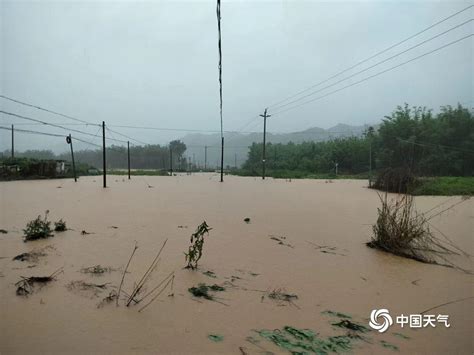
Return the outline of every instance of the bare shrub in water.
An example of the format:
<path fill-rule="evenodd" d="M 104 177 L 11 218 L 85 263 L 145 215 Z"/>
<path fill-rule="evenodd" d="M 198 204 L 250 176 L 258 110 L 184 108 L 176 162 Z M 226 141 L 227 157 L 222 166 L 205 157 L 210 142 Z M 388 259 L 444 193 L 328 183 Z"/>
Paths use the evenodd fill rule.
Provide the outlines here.
<path fill-rule="evenodd" d="M 456 254 L 453 250 L 445 247 L 441 243 L 433 234 L 429 228 L 428 219 L 424 214 L 420 214 L 415 211 L 413 197 L 409 195 L 402 195 L 391 201 L 388 200 L 387 193 L 383 196 L 379 195 L 382 206 L 378 210 L 378 216 L 376 224 L 373 225 L 373 236 L 371 241 L 366 244 L 370 247 L 380 249 L 397 255 L 406 257 L 428 263 L 438 263 L 432 258 L 435 256 L 441 257 L 443 260 L 447 260 L 441 254 Z"/>

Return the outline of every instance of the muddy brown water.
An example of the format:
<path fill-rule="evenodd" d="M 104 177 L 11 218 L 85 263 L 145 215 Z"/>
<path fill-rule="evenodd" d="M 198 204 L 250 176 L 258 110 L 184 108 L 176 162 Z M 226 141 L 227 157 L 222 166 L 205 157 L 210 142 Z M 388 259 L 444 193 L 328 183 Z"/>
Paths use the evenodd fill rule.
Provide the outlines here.
<path fill-rule="evenodd" d="M 247 336 L 259 337 L 252 329 L 274 329 L 289 325 L 300 328 L 310 328 L 324 336 L 343 334 L 329 324 L 334 320 L 321 312 L 331 310 L 349 314 L 356 321 L 365 325 L 372 309 L 388 308 L 392 315 L 418 313 L 445 302 L 473 296 L 473 276 L 450 268 L 424 264 L 367 248 L 364 243 L 369 240 L 379 201 L 377 193 L 366 188 L 366 181 L 282 180 L 248 178 L 227 176 L 224 183 L 219 183 L 217 174 L 198 174 L 190 176 L 162 177 L 133 177 L 130 181 L 120 176 L 109 176 L 109 188 L 103 190 L 100 177 L 81 177 L 78 183 L 68 180 L 0 182 L 0 227 L 10 232 L 0 235 L 0 354 L 55 353 L 87 353 L 242 354 L 260 354 L 264 349 L 278 353 L 282 351 L 263 339 L 258 347 L 246 341 Z M 472 341 L 474 300 L 470 299 L 444 306 L 429 313 L 449 314 L 451 327 L 412 329 L 393 326 L 385 333 L 370 332 L 371 343 L 357 341 L 353 343 L 352 353 L 395 353 L 379 344 L 382 339 L 397 346 L 402 353 L 445 354 L 472 354 L 474 350 Z M 174 297 L 168 297 L 166 292 L 141 313 L 137 307 L 110 304 L 98 309 L 97 305 L 109 292 L 104 290 L 98 297 L 86 292 L 74 292 L 65 287 L 72 281 L 81 280 L 99 283 L 110 282 L 109 291 L 120 283 L 121 271 L 113 271 L 96 276 L 80 273 L 81 268 L 99 264 L 123 270 L 136 240 L 139 246 L 125 279 L 125 290 L 129 293 L 167 237 L 168 241 L 160 262 L 149 283 L 150 288 L 171 271 L 175 270 Z M 434 219 L 433 225 L 449 236 L 464 251 L 474 254 L 472 234 L 474 200 L 470 199 Z M 50 209 L 50 220 L 64 219 L 71 229 L 46 240 L 23 243 L 21 230 L 30 219 Z M 190 235 L 204 219 L 213 228 L 205 243 L 200 269 L 213 271 L 218 278 L 213 279 L 197 271 L 184 270 L 184 253 L 187 249 Z M 23 276 L 47 276 L 60 267 L 65 268 L 57 279 L 28 297 L 15 296 L 15 283 Z M 233 276 L 235 285 L 218 294 L 222 303 L 194 299 L 186 289 L 201 282 L 222 284 Z M 461 199 L 457 197 L 416 197 L 416 208 L 423 212 L 444 202 L 439 209 Z M 261 296 L 262 292 L 279 288 L 298 295 L 293 305 L 277 303 Z M 44 247 L 47 254 L 36 263 L 11 261 L 15 255 Z M 457 258 L 455 262 L 472 271 L 472 258 Z M 224 340 L 215 344 L 206 337 L 210 334 L 222 335 Z M 394 336 L 394 332 L 405 334 L 410 340 Z M 280 244 L 270 236 L 275 236 L 290 246 Z M 314 244 L 334 249 L 315 249 Z M 82 229 L 93 234 L 81 236 Z M 243 222 L 246 217 L 252 218 L 249 224 Z"/>

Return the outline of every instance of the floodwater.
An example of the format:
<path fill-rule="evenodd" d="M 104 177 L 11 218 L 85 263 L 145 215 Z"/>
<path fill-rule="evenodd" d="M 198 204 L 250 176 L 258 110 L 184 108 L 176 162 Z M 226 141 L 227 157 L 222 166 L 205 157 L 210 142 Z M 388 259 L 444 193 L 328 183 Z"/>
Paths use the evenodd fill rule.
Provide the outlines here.
<path fill-rule="evenodd" d="M 379 200 L 377 193 L 366 188 L 366 181 L 278 180 L 226 176 L 223 184 L 214 173 L 171 177 L 136 177 L 108 176 L 109 188 L 102 189 L 102 177 L 83 177 L 76 183 L 70 180 L 0 182 L 0 227 L 9 232 L 0 236 L 0 354 L 63 353 L 260 354 L 267 350 L 278 354 L 282 349 L 261 338 L 252 330 L 282 328 L 287 325 L 312 329 L 323 337 L 345 333 L 331 325 L 336 319 L 321 312 L 329 310 L 350 314 L 353 320 L 366 326 L 372 309 L 387 308 L 392 315 L 415 314 L 444 303 L 473 296 L 473 276 L 455 269 L 416 262 L 368 248 L 364 244 L 371 237 L 371 224 L 375 222 Z M 428 314 L 448 314 L 450 327 L 412 329 L 395 324 L 383 334 L 373 331 L 369 333 L 370 342 L 354 341 L 352 352 L 363 354 L 397 353 L 381 345 L 381 340 L 397 346 L 401 353 L 446 354 L 473 354 L 474 298 L 435 308 Z M 126 308 L 122 299 L 118 308 L 112 303 L 97 309 L 98 304 L 119 282 L 136 240 L 138 247 L 125 278 L 124 289 L 130 293 L 166 239 L 168 239 L 158 267 L 147 284 L 149 290 L 170 272 L 175 271 L 173 297 L 166 291 L 144 311 L 138 312 L 140 305 Z M 466 252 L 473 253 L 473 199 L 461 203 L 433 220 L 432 224 Z M 29 220 L 49 209 L 52 222 L 62 217 L 72 229 L 45 240 L 23 243 L 21 231 Z M 213 228 L 206 240 L 198 271 L 183 270 L 190 235 L 204 219 Z M 45 276 L 62 267 L 63 271 L 55 280 L 26 297 L 16 296 L 14 283 L 22 276 Z M 225 285 L 227 291 L 219 292 L 217 302 L 193 298 L 187 289 L 200 283 Z M 460 201 L 461 197 L 416 197 L 416 208 L 422 212 L 439 205 L 438 210 Z M 97 283 L 109 283 L 106 290 L 94 293 L 67 289 L 67 284 L 79 280 Z M 299 296 L 293 303 L 279 302 L 261 296 L 276 288 Z M 16 254 L 43 248 L 47 255 L 32 263 L 11 260 Z M 80 269 L 98 264 L 116 269 L 99 276 L 84 274 Z M 472 271 L 472 258 L 457 257 L 456 263 Z M 216 343 L 208 339 L 209 334 L 223 335 L 224 340 Z M 245 339 L 250 336 L 261 339 L 256 346 Z M 218 277 L 212 278 L 201 272 L 211 270 Z M 401 333 L 410 339 L 398 337 L 393 333 Z M 81 235 L 83 230 L 92 234 Z"/>

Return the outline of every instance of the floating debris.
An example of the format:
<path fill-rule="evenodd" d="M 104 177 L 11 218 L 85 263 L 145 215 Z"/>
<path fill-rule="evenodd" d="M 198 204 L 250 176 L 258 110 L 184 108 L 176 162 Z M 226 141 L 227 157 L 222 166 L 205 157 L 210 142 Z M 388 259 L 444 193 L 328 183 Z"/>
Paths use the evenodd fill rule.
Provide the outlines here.
<path fill-rule="evenodd" d="M 111 273 L 110 272 L 116 270 L 110 267 L 103 267 L 100 265 L 96 265 L 94 266 L 86 267 L 81 269 L 80 271 L 83 273 L 87 273 L 97 275 L 101 275 L 107 272 Z"/>
<path fill-rule="evenodd" d="M 201 272 L 205 275 L 212 278 L 217 278 L 216 274 L 212 271 L 208 270 L 209 271 Z"/>
<path fill-rule="evenodd" d="M 288 246 L 286 247 L 295 248 L 292 245 L 284 242 L 282 241 L 287 239 L 283 236 L 276 236 L 270 235 L 270 239 L 277 241 L 279 245 Z"/>
<path fill-rule="evenodd" d="M 279 303 L 279 305 L 283 305 L 286 303 L 285 302 L 291 305 L 293 305 L 297 307 L 295 303 L 293 301 L 299 298 L 296 294 L 285 293 L 287 291 L 283 288 L 278 288 L 266 294 L 267 297 Z M 262 296 L 262 302 L 263 300 L 265 295 Z"/>
<path fill-rule="evenodd" d="M 7 234 L 8 232 L 8 231 L 4 229 L 0 229 L 0 234 Z"/>
<path fill-rule="evenodd" d="M 28 252 L 22 253 L 14 257 L 12 260 L 16 261 L 29 262 L 38 262 L 40 256 L 41 257 L 46 256 L 47 254 L 41 251 L 31 251 L 33 252 Z"/>
<path fill-rule="evenodd" d="M 86 235 L 93 234 L 84 230 L 82 230 L 81 233 L 81 235 Z"/>
<path fill-rule="evenodd" d="M 222 335 L 214 334 L 209 334 L 208 336 L 208 340 L 209 339 L 214 342 L 219 342 L 223 341 L 224 337 Z"/>
<path fill-rule="evenodd" d="M 115 226 L 109 226 L 109 228 L 116 229 L 120 228 L 119 227 Z"/>
<path fill-rule="evenodd" d="M 366 327 L 360 324 L 354 322 L 347 319 L 344 319 L 339 322 L 335 323 L 332 323 L 332 325 L 340 328 L 344 328 L 352 331 L 363 332 L 368 332 L 371 330 Z"/>
<path fill-rule="evenodd" d="M 321 313 L 321 314 L 333 316 L 341 318 L 349 319 L 353 318 L 351 316 L 343 313 L 330 310 L 326 310 L 322 312 Z"/>
<path fill-rule="evenodd" d="M 251 221 L 252 220 L 248 217 L 247 217 L 245 218 L 244 219 L 244 223 L 245 221 L 248 225 Z"/>
<path fill-rule="evenodd" d="M 203 283 L 199 283 L 197 287 L 192 287 L 187 290 L 196 297 L 200 298 L 204 298 L 208 300 L 214 300 L 214 296 L 210 294 L 209 295 L 209 291 L 214 291 L 216 292 L 225 290 L 225 288 L 216 284 L 210 286 Z"/>
<path fill-rule="evenodd" d="M 399 333 L 393 333 L 393 335 L 401 338 L 407 340 L 411 339 L 411 338 L 403 334 Z"/>
<path fill-rule="evenodd" d="M 90 293 L 94 296 L 98 296 L 103 290 L 107 289 L 107 285 L 111 284 L 110 283 L 106 283 L 100 284 L 90 283 L 80 280 L 78 281 L 72 281 L 66 286 L 69 291 L 84 291 Z"/>
<path fill-rule="evenodd" d="M 54 280 L 59 273 L 62 272 L 62 267 L 48 276 L 42 276 L 22 277 L 23 279 L 14 284 L 17 286 L 16 294 L 19 296 L 27 296 L 34 292 L 35 285 L 39 284 L 39 285 L 43 286 L 48 283 Z"/>
<path fill-rule="evenodd" d="M 182 229 L 186 229 L 189 227 L 186 225 L 179 225 L 178 228 Z"/>
<path fill-rule="evenodd" d="M 399 349 L 397 346 L 387 342 L 383 340 L 381 340 L 380 343 L 383 347 L 396 351 L 400 350 Z"/>
<path fill-rule="evenodd" d="M 114 301 L 118 298 L 118 295 L 116 291 L 114 290 L 112 290 L 109 294 L 109 295 L 104 298 L 97 306 L 97 308 L 101 308 L 110 303 Z"/>

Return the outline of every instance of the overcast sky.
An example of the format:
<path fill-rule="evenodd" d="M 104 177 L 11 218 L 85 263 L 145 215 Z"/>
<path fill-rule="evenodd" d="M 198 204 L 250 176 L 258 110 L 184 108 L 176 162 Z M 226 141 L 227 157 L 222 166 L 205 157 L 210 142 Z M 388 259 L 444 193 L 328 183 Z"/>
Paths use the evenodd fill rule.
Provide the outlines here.
<path fill-rule="evenodd" d="M 188 129 L 219 130 L 217 31 L 215 1 L 129 1 L 0 1 L 1 40 L 0 55 L 0 93 L 4 95 L 99 124 L 104 119 L 108 125 L 133 125 Z M 313 85 L 468 6 L 470 2 L 442 1 L 391 1 L 230 1 L 222 0 L 223 97 L 225 130 L 241 130 L 248 121 L 245 130 L 260 130 L 260 119 L 251 120 L 268 106 Z M 442 105 L 462 103 L 473 106 L 473 37 L 370 80 L 324 98 L 272 117 L 268 122 L 268 130 L 275 132 L 297 131 L 316 126 L 326 128 L 342 123 L 357 125 L 376 122 L 405 102 L 437 109 Z M 473 32 L 473 22 L 470 23 L 353 78 L 313 96 L 317 97 L 415 57 Z M 473 8 L 339 77 L 341 79 L 472 18 Z M 0 109 L 51 122 L 64 123 L 75 122 L 0 99 Z M 149 143 L 165 143 L 186 133 L 115 129 Z M 18 135 L 18 149 L 33 148 L 43 149 L 59 144 L 55 138 Z M 10 147 L 10 132 L 0 131 L 0 150 Z M 56 128 L 20 125 L 16 127 L 60 133 L 66 133 Z M 0 114 L 0 125 L 27 122 Z M 98 128 L 77 126 L 81 130 L 96 133 Z M 100 143 L 99 139 L 82 137 Z"/>

